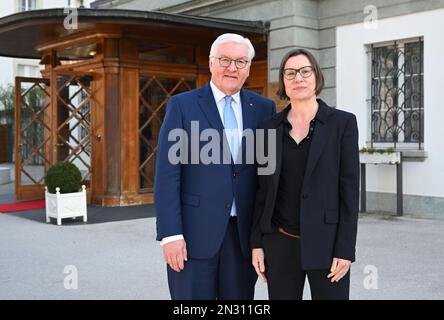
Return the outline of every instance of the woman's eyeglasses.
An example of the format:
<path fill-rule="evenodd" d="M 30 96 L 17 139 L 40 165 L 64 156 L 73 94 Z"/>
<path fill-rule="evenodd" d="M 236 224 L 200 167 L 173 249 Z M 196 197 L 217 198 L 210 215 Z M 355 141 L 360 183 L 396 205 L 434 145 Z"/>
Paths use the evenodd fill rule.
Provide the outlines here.
<path fill-rule="evenodd" d="M 284 69 L 282 73 L 287 80 L 292 80 L 296 78 L 298 72 L 300 74 L 302 78 L 307 78 L 311 76 L 313 72 L 313 67 L 311 66 L 305 66 L 303 67 L 298 69 L 290 68 Z"/>

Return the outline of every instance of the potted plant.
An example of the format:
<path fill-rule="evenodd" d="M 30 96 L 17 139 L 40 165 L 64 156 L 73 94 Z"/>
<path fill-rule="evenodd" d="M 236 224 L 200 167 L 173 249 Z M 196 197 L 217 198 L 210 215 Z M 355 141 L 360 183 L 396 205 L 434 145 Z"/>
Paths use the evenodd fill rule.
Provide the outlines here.
<path fill-rule="evenodd" d="M 45 191 L 46 213 L 46 222 L 50 222 L 50 217 L 57 218 L 57 225 L 61 225 L 61 218 L 74 218 L 79 216 L 83 216 L 83 221 L 87 223 L 87 206 L 86 189 L 85 185 L 81 185 L 82 177 L 79 169 L 72 163 L 66 161 L 62 161 L 52 166 L 48 171 L 45 177 Z"/>
<path fill-rule="evenodd" d="M 381 164 L 395 164 L 401 162 L 401 153 L 396 151 L 395 148 L 378 149 L 372 148 L 365 148 L 365 147 L 359 150 L 360 154 L 360 163 Z"/>

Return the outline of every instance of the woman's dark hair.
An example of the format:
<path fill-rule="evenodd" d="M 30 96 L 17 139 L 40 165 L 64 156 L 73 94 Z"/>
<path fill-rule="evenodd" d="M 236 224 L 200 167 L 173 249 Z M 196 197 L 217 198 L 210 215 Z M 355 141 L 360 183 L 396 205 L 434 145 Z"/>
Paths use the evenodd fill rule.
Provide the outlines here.
<path fill-rule="evenodd" d="M 288 100 L 289 98 L 286 93 L 284 83 L 283 72 L 286 64 L 288 60 L 292 57 L 300 55 L 305 55 L 310 62 L 314 70 L 313 71 L 315 76 L 316 82 L 315 91 L 316 95 L 319 95 L 324 87 L 324 77 L 320 67 L 318 63 L 312 54 L 308 51 L 304 49 L 293 49 L 286 54 L 283 58 L 280 65 L 279 72 L 279 85 L 278 89 L 277 94 L 282 100 Z"/>

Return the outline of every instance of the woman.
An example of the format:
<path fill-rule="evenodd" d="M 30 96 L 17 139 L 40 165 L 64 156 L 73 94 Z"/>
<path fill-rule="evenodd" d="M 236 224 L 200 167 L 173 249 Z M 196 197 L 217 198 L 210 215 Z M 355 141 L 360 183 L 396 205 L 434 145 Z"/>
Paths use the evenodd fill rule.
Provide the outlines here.
<path fill-rule="evenodd" d="M 266 121 L 262 125 L 266 132 L 276 129 L 276 169 L 272 175 L 259 175 L 259 179 L 251 237 L 252 261 L 258 275 L 268 285 L 269 299 L 302 299 L 305 278 L 308 277 L 312 299 L 349 299 L 350 265 L 355 259 L 359 193 L 359 166 L 358 133 L 356 119 L 353 114 L 329 107 L 325 102 L 317 98 L 324 86 L 324 80 L 320 67 L 311 53 L 302 49 L 295 49 L 286 54 L 280 65 L 278 96 L 291 102 L 284 110 Z M 266 140 L 263 146 L 267 146 L 272 142 Z"/>

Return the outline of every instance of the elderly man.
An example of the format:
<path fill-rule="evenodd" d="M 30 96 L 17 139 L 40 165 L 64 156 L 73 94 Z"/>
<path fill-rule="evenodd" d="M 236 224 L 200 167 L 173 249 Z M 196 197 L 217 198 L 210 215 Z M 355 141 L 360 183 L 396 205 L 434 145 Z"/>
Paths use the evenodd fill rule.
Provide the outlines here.
<path fill-rule="evenodd" d="M 254 131 L 261 122 L 275 113 L 275 102 L 241 88 L 249 75 L 250 64 L 254 56 L 254 48 L 248 39 L 236 34 L 223 34 L 216 39 L 211 47 L 209 61 L 212 80 L 203 87 L 170 97 L 159 138 L 155 180 L 155 204 L 157 219 L 157 238 L 161 243 L 167 267 L 169 288 L 172 299 L 254 299 L 254 287 L 257 277 L 251 264 L 249 238 L 256 188 L 256 173 L 254 164 L 238 159 L 238 154 L 245 154 L 252 151 L 253 145 L 246 145 L 246 139 L 242 139 L 242 133 L 246 130 Z M 209 128 L 221 138 L 216 142 L 219 150 L 212 150 L 212 159 L 219 153 L 222 159 L 228 152 L 228 158 L 208 162 L 201 158 L 204 145 L 201 141 L 194 141 L 196 136 L 192 131 L 198 130 L 199 136 L 204 130 L 208 133 Z M 170 133 L 178 130 L 188 137 L 184 141 L 187 151 L 181 162 L 171 161 L 172 151 L 177 142 L 171 140 Z"/>

